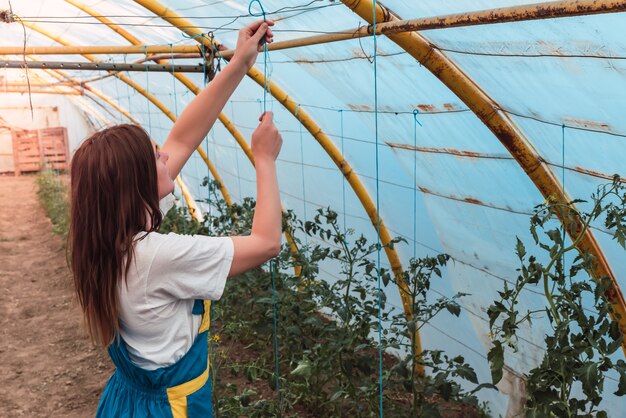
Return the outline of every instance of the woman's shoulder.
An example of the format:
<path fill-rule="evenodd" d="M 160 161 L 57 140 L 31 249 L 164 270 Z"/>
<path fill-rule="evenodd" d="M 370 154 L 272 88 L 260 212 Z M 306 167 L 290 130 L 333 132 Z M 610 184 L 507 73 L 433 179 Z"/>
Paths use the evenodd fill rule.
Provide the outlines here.
<path fill-rule="evenodd" d="M 142 231 L 135 236 L 135 249 L 147 250 L 150 249 L 158 249 L 163 246 L 166 249 L 171 246 L 176 247 L 187 244 L 191 245 L 198 240 L 209 239 L 211 238 L 200 235 L 177 234 L 173 232 L 163 233 L 156 231 L 148 232 Z"/>
<path fill-rule="evenodd" d="M 203 254 L 208 255 L 213 255 L 222 252 L 232 258 L 233 246 L 232 240 L 228 237 L 214 237 L 202 235 L 177 234 L 173 232 L 163 233 L 155 231 L 151 232 L 143 232 L 137 235 L 135 241 L 135 253 L 152 254 L 156 254 L 165 258 L 169 258 L 189 255 L 195 257 Z"/>

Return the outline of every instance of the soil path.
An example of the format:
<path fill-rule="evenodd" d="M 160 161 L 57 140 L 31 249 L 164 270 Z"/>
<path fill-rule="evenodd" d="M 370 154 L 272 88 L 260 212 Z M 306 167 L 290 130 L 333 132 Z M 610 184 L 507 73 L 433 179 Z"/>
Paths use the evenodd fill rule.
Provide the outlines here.
<path fill-rule="evenodd" d="M 61 239 L 52 233 L 52 225 L 37 201 L 35 178 L 28 176 L 17 177 L 0 176 L 0 413 L 0 417 L 94 417 L 100 395 L 113 368 L 106 354 L 88 341 L 82 328 L 80 314 L 71 286 L 71 277 L 67 267 Z"/>

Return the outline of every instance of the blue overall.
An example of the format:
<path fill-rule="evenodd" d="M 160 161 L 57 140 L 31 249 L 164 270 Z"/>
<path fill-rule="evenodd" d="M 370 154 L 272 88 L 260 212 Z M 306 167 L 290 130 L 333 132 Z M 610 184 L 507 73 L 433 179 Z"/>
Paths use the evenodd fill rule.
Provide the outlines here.
<path fill-rule="evenodd" d="M 116 369 L 106 386 L 100 401 L 96 415 L 97 418 L 121 417 L 136 418 L 148 417 L 161 418 L 181 418 L 212 417 L 212 389 L 209 377 L 208 346 L 208 337 L 210 301 L 196 301 L 193 308 L 193 313 L 203 315 L 199 333 L 189 351 L 180 359 L 172 365 L 154 370 L 145 370 L 133 364 L 129 357 L 125 344 L 121 337 L 110 345 L 108 351 Z"/>

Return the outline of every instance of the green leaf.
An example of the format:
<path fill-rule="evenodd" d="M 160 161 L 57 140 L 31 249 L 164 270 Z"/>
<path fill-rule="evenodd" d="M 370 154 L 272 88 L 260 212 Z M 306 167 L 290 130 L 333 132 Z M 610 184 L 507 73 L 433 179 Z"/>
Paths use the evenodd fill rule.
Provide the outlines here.
<path fill-rule="evenodd" d="M 446 309 L 453 315 L 457 317 L 460 315 L 461 310 L 460 306 L 456 303 L 455 302 L 451 302 L 451 303 L 446 304 Z"/>
<path fill-rule="evenodd" d="M 440 394 L 445 401 L 449 400 L 452 394 L 452 383 L 448 382 L 449 381 L 444 381 L 440 386 L 439 390 Z"/>
<path fill-rule="evenodd" d="M 583 366 L 576 369 L 575 370 L 583 386 L 583 390 L 588 394 L 592 392 L 598 383 L 598 367 L 597 363 L 589 362 Z"/>
<path fill-rule="evenodd" d="M 312 373 L 312 365 L 311 361 L 307 358 L 305 356 L 298 364 L 298 366 L 289 374 L 296 376 L 301 376 L 305 378 L 306 379 L 310 378 L 310 377 Z"/>
<path fill-rule="evenodd" d="M 461 365 L 457 367 L 456 371 L 458 375 L 466 380 L 470 381 L 471 383 L 478 384 L 478 381 L 477 376 L 475 372 L 469 365 L 465 364 L 466 365 Z"/>
<path fill-rule="evenodd" d="M 493 384 L 496 384 L 503 378 L 504 357 L 503 347 L 499 341 L 494 341 L 493 343 L 494 345 L 488 354 L 488 359 L 490 366 Z"/>
<path fill-rule="evenodd" d="M 338 398 L 346 394 L 346 392 L 342 390 L 338 390 L 340 391 L 335 392 L 331 397 L 329 401 L 332 402 L 336 401 Z"/>
<path fill-rule="evenodd" d="M 521 240 L 517 237 L 515 238 L 517 239 L 516 252 L 517 254 L 520 259 L 523 259 L 526 253 L 525 248 Z"/>

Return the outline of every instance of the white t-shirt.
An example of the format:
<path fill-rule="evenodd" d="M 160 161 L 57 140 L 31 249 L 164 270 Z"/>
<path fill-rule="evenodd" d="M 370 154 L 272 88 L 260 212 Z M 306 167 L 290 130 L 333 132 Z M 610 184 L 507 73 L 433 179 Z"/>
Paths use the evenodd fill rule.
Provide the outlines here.
<path fill-rule="evenodd" d="M 190 349 L 198 333 L 202 315 L 191 315 L 195 299 L 218 300 L 222 294 L 234 254 L 233 241 L 228 237 L 216 237 L 181 235 L 172 233 L 166 234 L 152 232 L 139 234 L 134 249 L 134 258 L 126 280 L 121 280 L 118 287 L 120 328 L 121 334 L 126 343 L 130 359 L 138 366 L 147 370 L 152 370 L 175 363 Z"/>

